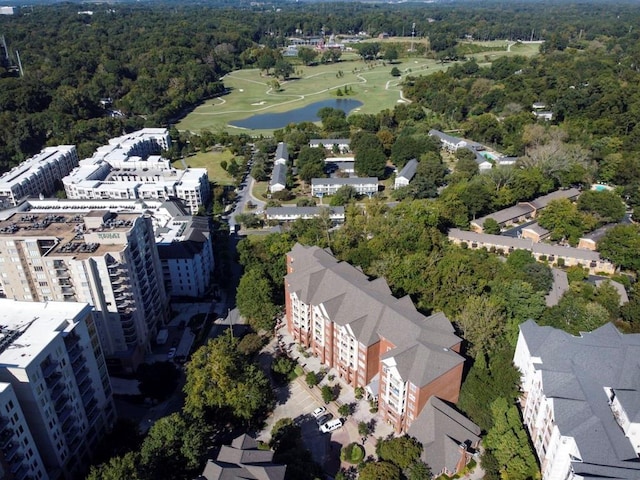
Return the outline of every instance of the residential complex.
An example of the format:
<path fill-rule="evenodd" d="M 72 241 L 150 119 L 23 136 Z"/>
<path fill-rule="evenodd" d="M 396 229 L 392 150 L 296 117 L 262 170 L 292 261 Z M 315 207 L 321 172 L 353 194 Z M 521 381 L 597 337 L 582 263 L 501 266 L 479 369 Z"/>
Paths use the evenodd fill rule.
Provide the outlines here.
<path fill-rule="evenodd" d="M 267 207 L 265 213 L 267 220 L 282 222 L 294 221 L 298 219 L 308 219 L 326 216 L 330 220 L 332 224 L 340 224 L 344 222 L 345 218 L 345 210 L 343 206 L 315 206 L 307 207 L 284 206 L 280 207 Z"/>
<path fill-rule="evenodd" d="M 576 187 L 563 190 L 558 190 L 526 202 L 520 202 L 516 205 L 471 221 L 471 228 L 479 233 L 483 233 L 484 222 L 490 218 L 496 221 L 501 228 L 510 226 L 517 223 L 528 221 L 536 217 L 551 201 L 562 199 L 575 200 L 580 196 L 580 192 Z"/>
<path fill-rule="evenodd" d="M 346 138 L 340 139 L 311 139 L 309 142 L 309 147 L 313 148 L 317 148 L 321 147 L 327 150 L 331 151 L 337 149 L 339 153 L 345 153 L 349 151 L 350 147 L 350 139 Z"/>
<path fill-rule="evenodd" d="M 148 128 L 136 132 L 112 139 L 109 144 L 98 148 L 92 157 L 79 161 L 79 166 L 62 180 L 67 197 L 73 199 L 167 199 L 174 197 L 182 199 L 194 215 L 206 202 L 211 194 L 206 168 L 189 168 L 178 170 L 171 167 L 170 161 L 158 155 L 170 146 L 170 138 L 166 129 L 154 129 Z"/>
<path fill-rule="evenodd" d="M 21 163 L 0 177 L 0 199 L 10 206 L 15 206 L 28 197 L 51 196 L 55 193 L 57 187 L 56 183 L 78 166 L 79 162 L 75 146 L 67 145 L 48 147 L 44 149 L 37 155 Z"/>
<path fill-rule="evenodd" d="M 536 242 L 530 239 L 518 238 L 465 231 L 453 228 L 449 230 L 448 235 L 449 240 L 458 245 L 465 244 L 468 248 L 477 249 L 483 248 L 507 255 L 516 250 L 529 250 L 538 261 L 548 261 L 549 263 L 567 267 L 576 265 L 588 268 L 591 274 L 603 273 L 612 275 L 615 271 L 615 265 L 609 261 L 602 258 L 600 254 L 591 250 L 560 246 Z"/>
<path fill-rule="evenodd" d="M 349 178 L 313 178 L 311 181 L 311 192 L 312 196 L 321 197 L 325 195 L 334 195 L 342 186 L 350 186 L 354 188 L 357 194 L 370 196 L 378 192 L 378 178 L 374 177 L 365 177 L 361 178 L 355 177 Z"/>
<path fill-rule="evenodd" d="M 539 326 L 531 320 L 521 325 L 513 363 L 521 372 L 521 405 L 523 418 L 540 461 L 543 480 L 562 480 L 598 478 L 621 479 L 636 479 L 640 477 L 640 421 L 638 416 L 640 401 L 639 359 L 640 355 L 640 334 L 623 335 L 610 322 L 592 332 L 574 336 L 557 329 Z"/>
<path fill-rule="evenodd" d="M 287 274 L 285 278 L 286 319 L 288 332 L 298 343 L 307 348 L 327 366 L 336 370 L 341 378 L 354 387 L 364 387 L 378 402 L 379 410 L 384 420 L 392 424 L 397 432 L 405 432 L 433 394 L 450 402 L 457 402 L 465 358 L 459 355 L 461 339 L 455 335 L 450 321 L 441 313 L 426 317 L 418 312 L 408 296 L 398 299 L 393 296 L 385 280 L 381 278 L 371 281 L 358 269 L 336 259 L 328 252 L 317 247 L 305 247 L 297 243 L 287 256 Z"/>
<path fill-rule="evenodd" d="M 513 165 L 517 162 L 515 157 L 504 156 L 488 150 L 487 147 L 479 143 L 447 134 L 437 130 L 430 130 L 428 134 L 435 137 L 440 140 L 442 148 L 450 152 L 454 152 L 460 149 L 467 149 L 474 153 L 476 162 L 480 171 L 484 171 L 489 170 L 495 166 L 504 166 Z"/>
<path fill-rule="evenodd" d="M 69 214 L 84 215 L 93 210 L 107 210 L 113 212 L 147 215 L 152 221 L 156 245 L 161 261 L 165 288 L 168 295 L 175 296 L 200 297 L 209 289 L 215 265 L 211 234 L 207 217 L 191 216 L 182 202 L 178 199 L 164 200 L 158 199 L 144 200 L 79 200 L 57 199 L 29 199 L 16 208 L 0 212 L 0 220 L 5 220 L 15 213 L 28 213 L 57 214 L 61 212 Z"/>
<path fill-rule="evenodd" d="M 57 301 L 90 303 L 96 310 L 96 324 L 101 343 L 111 367 L 132 370 L 142 361 L 150 339 L 167 320 L 168 302 L 163 283 L 158 281 L 162 276 L 162 269 L 154 239 L 153 226 L 149 215 L 111 212 L 105 209 L 79 213 L 54 212 L 48 213 L 15 213 L 0 222 L 0 285 L 3 295 L 12 299 L 38 302 Z"/>
<path fill-rule="evenodd" d="M 46 302 L 38 303 L 0 299 L 0 472 L 4 471 L 2 477 L 15 480 L 73 478 L 84 472 L 97 445 L 116 420 L 107 370 L 94 322 L 91 306 L 85 303 Z"/>

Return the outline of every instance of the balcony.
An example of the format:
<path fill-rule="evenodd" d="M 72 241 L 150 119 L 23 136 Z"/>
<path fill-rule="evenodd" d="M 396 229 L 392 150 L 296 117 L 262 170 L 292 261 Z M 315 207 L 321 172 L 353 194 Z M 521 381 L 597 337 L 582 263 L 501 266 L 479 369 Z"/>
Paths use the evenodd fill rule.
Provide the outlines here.
<path fill-rule="evenodd" d="M 43 375 L 45 379 L 48 379 L 52 374 L 57 373 L 57 371 L 58 363 L 54 361 L 50 361 L 45 364 L 41 365 Z"/>
<path fill-rule="evenodd" d="M 56 387 L 51 390 L 50 391 L 50 395 L 53 402 L 56 402 L 65 391 L 65 386 L 60 384 L 55 386 Z"/>
<path fill-rule="evenodd" d="M 87 368 L 83 366 L 77 373 L 76 371 L 76 379 L 79 384 L 83 382 L 87 377 L 88 379 L 89 372 Z"/>
<path fill-rule="evenodd" d="M 10 462 L 13 457 L 17 454 L 20 449 L 20 444 L 17 442 L 11 442 L 5 446 L 2 450 L 4 454 L 4 458 L 5 460 Z"/>
<path fill-rule="evenodd" d="M 69 287 L 64 287 L 60 289 L 62 290 L 61 291 L 63 295 L 64 296 L 73 296 L 75 295 L 75 291 L 73 288 Z"/>
<path fill-rule="evenodd" d="M 63 396 L 62 394 L 54 404 L 54 408 L 56 412 L 57 413 L 58 413 L 62 412 L 67 405 L 67 403 L 69 399 L 68 395 L 64 394 Z"/>
<path fill-rule="evenodd" d="M 72 364 L 80 357 L 82 356 L 83 350 L 81 346 L 77 343 L 72 347 L 68 351 L 69 358 Z"/>
<path fill-rule="evenodd" d="M 72 411 L 70 407 L 66 406 L 58 415 L 59 422 L 63 424 L 63 430 L 65 430 L 65 424 L 68 420 L 72 418 Z"/>
<path fill-rule="evenodd" d="M 92 386 L 91 378 L 87 377 L 80 383 L 78 383 L 78 388 L 82 394 L 90 387 Z"/>
<path fill-rule="evenodd" d="M 4 449 L 11 442 L 14 437 L 14 431 L 10 428 L 5 428 L 0 434 L 0 449 Z"/>

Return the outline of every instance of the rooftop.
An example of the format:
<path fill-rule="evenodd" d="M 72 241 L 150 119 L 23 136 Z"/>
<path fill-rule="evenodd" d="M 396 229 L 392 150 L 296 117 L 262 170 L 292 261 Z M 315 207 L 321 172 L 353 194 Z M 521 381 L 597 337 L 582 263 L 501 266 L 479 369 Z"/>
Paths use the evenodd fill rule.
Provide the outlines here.
<path fill-rule="evenodd" d="M 74 319 L 88 315 L 92 307 L 86 303 L 64 302 L 21 302 L 9 299 L 0 299 L 0 365 L 26 367 L 33 359 L 51 340 L 71 326 Z"/>

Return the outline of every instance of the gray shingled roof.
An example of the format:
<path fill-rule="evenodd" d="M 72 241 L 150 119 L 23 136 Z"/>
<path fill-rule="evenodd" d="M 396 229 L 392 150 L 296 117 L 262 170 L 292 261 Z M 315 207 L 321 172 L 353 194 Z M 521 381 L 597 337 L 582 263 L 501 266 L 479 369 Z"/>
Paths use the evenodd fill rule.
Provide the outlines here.
<path fill-rule="evenodd" d="M 580 194 L 579 190 L 575 188 L 568 188 L 570 189 L 558 190 L 537 198 L 527 203 L 531 204 L 535 208 L 539 210 L 545 208 L 551 201 L 561 199 L 566 199 L 573 200 L 577 198 Z"/>
<path fill-rule="evenodd" d="M 479 218 L 471 222 L 483 227 L 485 221 L 490 218 L 494 219 L 497 223 L 501 225 L 505 223 L 531 214 L 534 210 L 531 206 L 527 205 L 519 204 Z"/>
<path fill-rule="evenodd" d="M 314 216 L 319 215 L 323 208 L 324 209 L 328 210 L 330 214 L 339 214 L 344 215 L 344 206 L 318 206 L 312 207 L 283 206 L 281 207 L 267 207 L 266 212 L 267 216 L 289 216 L 293 215 L 300 216 Z"/>
<path fill-rule="evenodd" d="M 623 335 L 610 322 L 594 331 L 577 336 L 549 327 L 540 327 L 531 320 L 520 325 L 522 335 L 531 356 L 540 358 L 540 362 L 533 366 L 541 371 L 544 395 L 553 401 L 555 422 L 562 436 L 574 437 L 582 462 L 571 462 L 576 474 L 598 478 L 640 479 L 640 463 L 633 447 L 614 417 L 605 388 L 612 388 L 624 408 L 635 418 L 640 410 L 640 334 Z"/>
<path fill-rule="evenodd" d="M 313 178 L 311 181 L 312 185 L 348 185 L 371 184 L 378 184 L 378 178 L 374 177 L 350 177 L 348 178 Z"/>
<path fill-rule="evenodd" d="M 414 176 L 416 172 L 419 161 L 415 158 L 408 161 L 398 174 L 396 178 L 404 178 L 410 181 Z"/>
<path fill-rule="evenodd" d="M 382 278 L 371 281 L 360 270 L 345 262 L 339 262 L 327 252 L 315 247 L 306 247 L 296 244 L 290 253 L 293 260 L 293 272 L 288 274 L 284 279 L 303 303 L 324 306 L 332 321 L 341 326 L 349 325 L 359 342 L 368 346 L 376 344 L 382 336 L 397 347 L 386 354 L 395 358 L 404 381 L 410 380 L 418 386 L 422 386 L 463 362 L 464 358 L 450 349 L 462 341 L 455 334 L 450 321 L 441 313 L 426 317 L 417 311 L 408 297 L 398 299 L 393 297 L 386 281 Z"/>
<path fill-rule="evenodd" d="M 275 160 L 282 159 L 284 159 L 288 161 L 289 159 L 288 147 L 286 143 L 282 142 L 279 142 L 277 146 L 275 154 Z"/>
<path fill-rule="evenodd" d="M 286 465 L 272 464 L 273 451 L 267 450 L 259 450 L 257 442 L 247 434 L 236 437 L 230 446 L 222 446 L 215 460 L 209 459 L 199 480 L 284 480 Z"/>
<path fill-rule="evenodd" d="M 481 429 L 463 415 L 443 401 L 436 397 L 431 397 L 419 415 L 414 421 L 408 431 L 409 435 L 414 437 L 423 444 L 422 460 L 429 465 L 435 476 L 445 469 L 449 472 L 455 472 L 457 464 L 461 457 L 461 443 L 470 446 L 477 444 L 480 438 Z"/>
<path fill-rule="evenodd" d="M 287 168 L 287 164 L 276 164 L 273 168 L 272 175 L 269 184 L 270 186 L 281 185 L 286 185 Z"/>
<path fill-rule="evenodd" d="M 564 294 L 569 288 L 568 276 L 565 271 L 556 268 L 552 268 L 551 270 L 553 281 L 551 288 L 549 292 L 545 297 L 546 305 L 550 307 L 557 305 Z"/>

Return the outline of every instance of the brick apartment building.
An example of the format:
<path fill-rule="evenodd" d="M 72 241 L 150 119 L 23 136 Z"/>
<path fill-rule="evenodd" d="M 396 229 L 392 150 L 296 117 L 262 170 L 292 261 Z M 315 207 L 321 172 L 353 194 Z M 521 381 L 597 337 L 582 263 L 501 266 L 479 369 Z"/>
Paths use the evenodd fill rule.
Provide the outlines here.
<path fill-rule="evenodd" d="M 307 348 L 328 367 L 335 369 L 340 377 L 354 387 L 361 387 L 378 400 L 379 411 L 384 420 L 392 424 L 397 432 L 406 432 L 432 395 L 454 403 L 458 400 L 464 361 L 460 353 L 461 339 L 455 335 L 450 322 L 442 312 L 426 317 L 418 312 L 408 296 L 399 299 L 394 297 L 384 278 L 371 280 L 360 270 L 345 262 L 340 262 L 328 252 L 318 247 L 307 247 L 297 244 L 287 255 L 287 273 L 285 279 L 286 318 L 288 331 L 297 342 Z"/>

